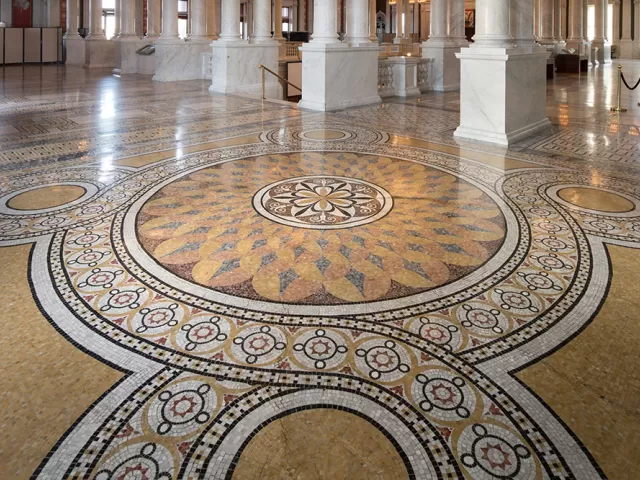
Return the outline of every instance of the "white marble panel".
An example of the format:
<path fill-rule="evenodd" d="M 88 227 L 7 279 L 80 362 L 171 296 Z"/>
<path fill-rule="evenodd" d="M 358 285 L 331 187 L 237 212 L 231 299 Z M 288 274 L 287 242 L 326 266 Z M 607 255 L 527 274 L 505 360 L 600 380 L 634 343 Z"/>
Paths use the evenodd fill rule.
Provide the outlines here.
<path fill-rule="evenodd" d="M 408 57 L 392 57 L 383 61 L 392 67 L 393 75 L 393 95 L 403 97 L 415 96 L 421 93 L 417 85 L 417 70 L 419 59 Z"/>
<path fill-rule="evenodd" d="M 208 44 L 184 42 L 156 42 L 156 68 L 153 80 L 162 82 L 199 79 L 203 78 L 202 73 L 202 54 L 206 52 L 210 48 Z"/>
<path fill-rule="evenodd" d="M 212 54 L 212 80 L 211 91 L 222 93 L 238 93 L 260 97 L 262 89 L 262 74 L 259 68 L 261 64 L 278 73 L 278 47 L 276 43 L 268 44 L 229 43 L 216 41 L 211 44 Z M 266 93 L 267 98 L 282 99 L 282 88 L 274 75 L 267 74 L 265 77 Z"/>
<path fill-rule="evenodd" d="M 138 63 L 141 56 L 136 54 L 136 51 L 150 42 L 145 40 L 141 40 L 136 37 L 123 37 L 114 41 L 115 45 L 115 65 L 114 74 L 132 74 L 139 73 Z"/>
<path fill-rule="evenodd" d="M 78 36 L 71 37 L 64 37 L 65 56 L 65 65 L 76 65 L 80 66 L 84 65 L 86 56 L 85 51 L 85 40 Z"/>
<path fill-rule="evenodd" d="M 85 42 L 85 68 L 115 68 L 115 46 L 112 41 L 101 39 L 87 39 Z"/>
<path fill-rule="evenodd" d="M 23 29 L 19 28 L 5 28 L 5 63 L 10 64 L 23 62 Z"/>
<path fill-rule="evenodd" d="M 546 63 L 549 54 L 544 49 L 534 48 L 490 48 L 476 49 L 463 49 L 457 56 L 461 61 L 461 114 L 460 125 L 455 133 L 456 137 L 507 145 L 532 134 L 551 125 L 545 114 L 546 98 Z"/>
<path fill-rule="evenodd" d="M 348 107 L 380 103 L 381 100 L 377 90 L 378 78 L 378 45 L 362 46 L 349 48 L 346 44 L 336 44 L 322 45 L 309 43 L 299 49 L 303 52 L 303 86 L 302 101 L 298 104 L 302 108 L 320 111 L 330 111 Z"/>
<path fill-rule="evenodd" d="M 451 91 L 460 89 L 460 62 L 456 56 L 461 50 L 459 46 L 455 46 L 439 45 L 428 41 L 423 43 L 423 58 L 429 59 L 427 79 L 428 89 L 436 91 Z"/>

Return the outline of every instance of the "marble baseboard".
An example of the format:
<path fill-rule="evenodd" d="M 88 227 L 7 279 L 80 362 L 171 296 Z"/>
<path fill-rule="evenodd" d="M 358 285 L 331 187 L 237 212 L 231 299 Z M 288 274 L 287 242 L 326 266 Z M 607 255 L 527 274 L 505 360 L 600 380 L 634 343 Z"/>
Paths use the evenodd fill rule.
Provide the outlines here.
<path fill-rule="evenodd" d="M 458 55 L 461 62 L 461 110 L 460 125 L 455 133 L 456 137 L 483 141 L 503 145 L 510 144 L 551 125 L 546 116 L 546 67 L 549 53 L 541 48 L 515 48 L 511 49 L 489 48 L 463 49 Z"/>
<path fill-rule="evenodd" d="M 85 40 L 77 35 L 76 37 L 67 38 L 65 37 L 63 42 L 65 50 L 65 64 L 70 65 L 84 66 L 86 59 Z"/>
<path fill-rule="evenodd" d="M 136 51 L 150 42 L 135 37 L 114 39 L 115 51 L 115 65 L 114 73 L 123 74 L 134 74 L 139 73 L 139 59 L 141 56 L 136 54 Z"/>
<path fill-rule="evenodd" d="M 115 68 L 115 45 L 112 41 L 106 40 L 89 40 L 85 40 L 85 59 L 84 68 Z"/>
<path fill-rule="evenodd" d="M 199 43 L 185 42 L 180 40 L 173 42 L 156 42 L 156 61 L 154 81 L 165 82 L 176 81 L 203 79 L 203 54 L 209 51 L 209 44 L 205 43 Z"/>
<path fill-rule="evenodd" d="M 211 44 L 212 57 L 211 61 L 212 67 L 212 83 L 209 91 L 221 93 L 237 93 L 254 96 L 260 98 L 262 94 L 262 73 L 258 65 L 263 65 L 277 73 L 279 67 L 278 58 L 278 47 L 277 43 L 269 44 L 249 44 L 244 42 L 232 43 L 226 43 L 218 41 Z M 282 89 L 276 77 L 266 73 L 265 80 L 265 94 L 267 98 L 282 99 Z"/>
<path fill-rule="evenodd" d="M 303 54 L 302 79 L 303 85 L 302 100 L 299 105 L 303 108 L 321 111 L 331 111 L 349 107 L 373 104 L 382 102 L 378 93 L 378 45 L 369 46 L 349 47 L 343 44 L 337 44 L 329 46 L 321 46 L 310 43 L 305 45 L 300 49 Z"/>

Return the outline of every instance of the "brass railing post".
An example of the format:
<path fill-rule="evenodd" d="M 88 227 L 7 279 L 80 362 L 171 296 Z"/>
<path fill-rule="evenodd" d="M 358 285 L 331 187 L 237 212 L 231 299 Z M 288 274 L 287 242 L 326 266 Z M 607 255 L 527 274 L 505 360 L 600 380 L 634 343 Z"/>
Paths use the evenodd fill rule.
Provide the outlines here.
<path fill-rule="evenodd" d="M 626 112 L 627 110 L 626 108 L 622 108 L 621 105 L 622 80 L 622 65 L 618 64 L 618 83 L 617 102 L 617 106 L 615 107 L 611 107 L 611 111 L 620 113 L 621 112 Z"/>

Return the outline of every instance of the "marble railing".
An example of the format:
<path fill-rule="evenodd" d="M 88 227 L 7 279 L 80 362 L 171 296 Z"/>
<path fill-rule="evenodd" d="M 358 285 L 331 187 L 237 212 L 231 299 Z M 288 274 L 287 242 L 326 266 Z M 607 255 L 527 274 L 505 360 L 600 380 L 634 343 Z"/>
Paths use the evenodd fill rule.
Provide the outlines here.
<path fill-rule="evenodd" d="M 393 66 L 386 61 L 381 59 L 378 64 L 378 92 L 381 98 L 387 97 L 394 96 L 394 77 Z"/>
<path fill-rule="evenodd" d="M 378 93 L 382 98 L 394 96 L 405 96 L 418 95 L 419 93 L 428 91 L 429 87 L 429 65 L 430 59 L 402 56 L 391 56 L 387 58 L 379 58 L 378 65 Z"/>
<path fill-rule="evenodd" d="M 296 61 L 301 60 L 301 52 L 297 49 L 303 44 L 300 42 L 285 42 L 280 45 L 279 50 L 279 59 L 282 61 Z"/>

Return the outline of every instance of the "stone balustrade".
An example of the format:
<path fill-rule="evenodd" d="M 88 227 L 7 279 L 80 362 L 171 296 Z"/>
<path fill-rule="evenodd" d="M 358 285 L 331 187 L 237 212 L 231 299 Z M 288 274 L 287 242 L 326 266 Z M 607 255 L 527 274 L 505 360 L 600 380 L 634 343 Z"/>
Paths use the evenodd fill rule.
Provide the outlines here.
<path fill-rule="evenodd" d="M 378 65 L 378 92 L 381 98 L 396 96 L 404 97 L 417 95 L 428 90 L 429 83 L 428 79 L 429 63 L 430 59 L 425 59 L 416 57 L 398 56 L 392 56 L 385 58 L 379 58 Z"/>

